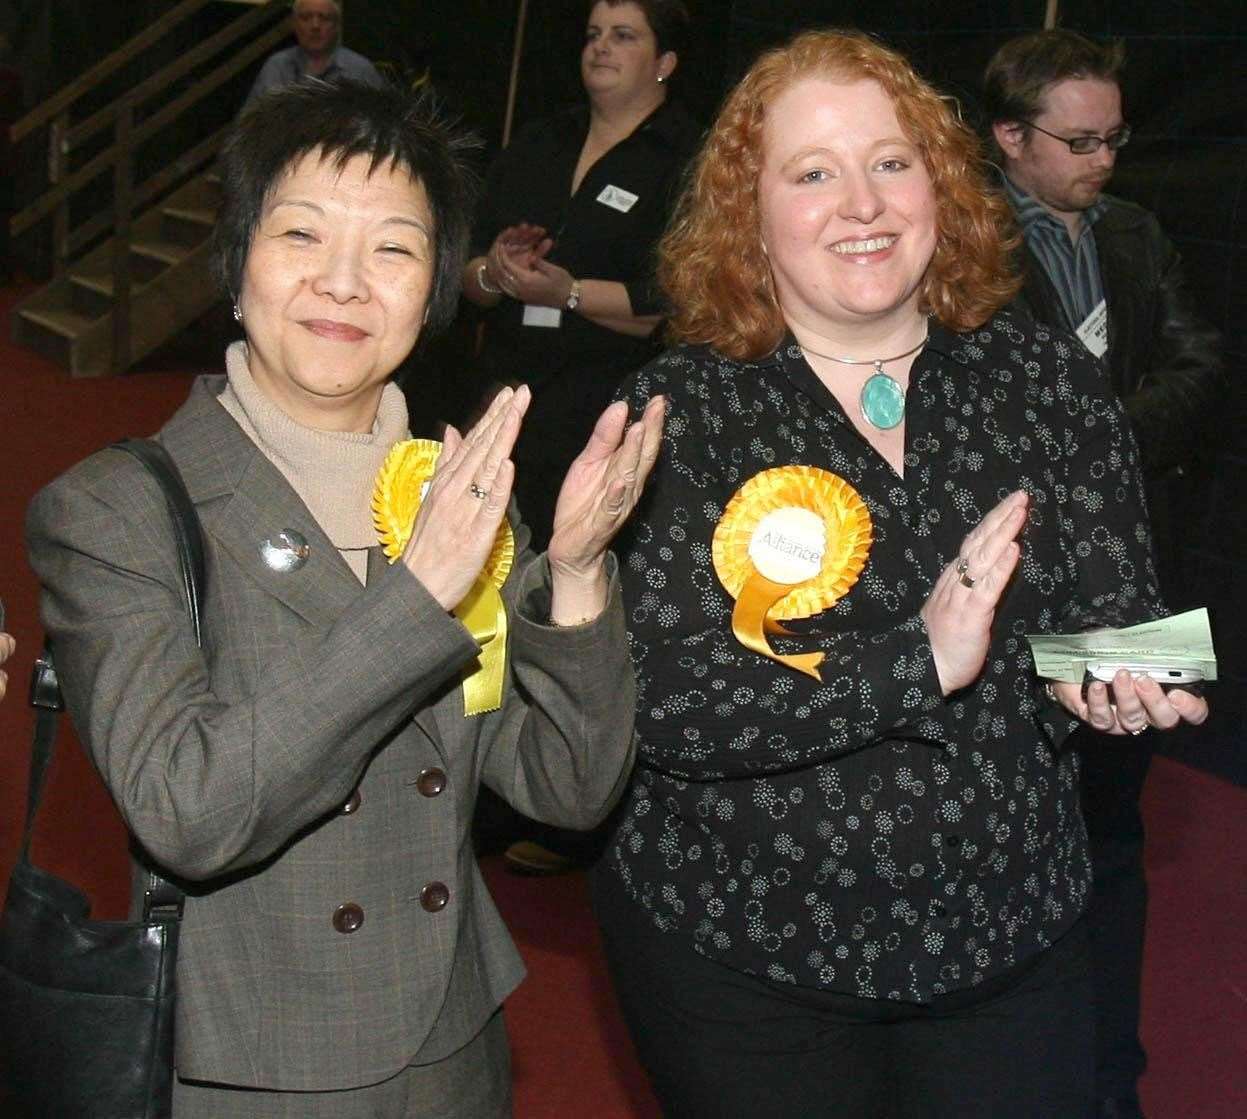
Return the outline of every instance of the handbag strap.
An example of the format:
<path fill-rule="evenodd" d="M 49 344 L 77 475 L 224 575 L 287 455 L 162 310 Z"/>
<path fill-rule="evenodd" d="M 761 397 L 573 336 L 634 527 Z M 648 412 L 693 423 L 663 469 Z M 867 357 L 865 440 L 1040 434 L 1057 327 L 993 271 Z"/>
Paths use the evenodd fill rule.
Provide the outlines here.
<path fill-rule="evenodd" d="M 19 856 L 20 862 L 28 860 L 35 816 L 42 794 L 54 747 L 59 713 L 65 708 L 49 646 L 45 645 L 43 653 L 35 660 L 30 685 L 29 704 L 36 709 L 36 717 L 29 777 L 26 821 Z"/>
<path fill-rule="evenodd" d="M 201 526 L 192 501 L 175 463 L 161 444 L 152 439 L 127 439 L 111 445 L 137 459 L 154 477 L 162 489 L 171 519 L 185 599 L 197 646 L 202 647 L 201 609 L 206 581 L 205 551 Z M 27 815 L 20 856 L 24 862 L 28 859 L 35 818 L 43 792 L 55 742 L 58 713 L 65 709 L 50 642 L 36 661 L 32 675 L 29 703 L 37 710 L 28 790 Z M 183 891 L 150 869 L 144 897 L 144 920 L 179 920 L 182 912 Z"/>
<path fill-rule="evenodd" d="M 176 465 L 163 445 L 154 440 L 133 438 L 114 443 L 113 447 L 128 453 L 140 461 L 159 483 L 164 493 L 173 526 L 187 608 L 191 618 L 196 644 L 202 648 L 201 627 L 202 590 L 206 584 L 205 553 L 200 523 L 192 501 Z"/>

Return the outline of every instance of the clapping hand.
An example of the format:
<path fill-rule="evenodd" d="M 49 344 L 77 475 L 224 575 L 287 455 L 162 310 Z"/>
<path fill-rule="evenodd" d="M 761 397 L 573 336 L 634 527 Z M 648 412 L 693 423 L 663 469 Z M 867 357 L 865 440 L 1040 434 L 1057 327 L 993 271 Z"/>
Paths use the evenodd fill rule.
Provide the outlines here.
<path fill-rule="evenodd" d="M 945 696 L 971 684 L 982 670 L 990 644 L 992 623 L 1002 594 L 1021 556 L 1017 537 L 1025 523 L 1029 497 L 1021 490 L 1007 496 L 964 538 L 958 559 L 944 569 L 920 612 L 927 629 L 935 666 Z"/>
<path fill-rule="evenodd" d="M 623 401 L 612 404 L 601 414 L 585 447 L 569 469 L 561 487 L 555 511 L 552 536 L 547 553 L 553 582 L 552 620 L 561 624 L 590 620 L 604 609 L 606 588 L 605 557 L 611 542 L 634 509 L 660 451 L 665 402 L 662 397 L 651 398 L 638 422 L 627 426 L 628 407 Z"/>
<path fill-rule="evenodd" d="M 486 272 L 491 282 L 509 296 L 524 302 L 532 302 L 523 296 L 522 290 L 533 276 L 539 275 L 534 271 L 536 262 L 543 259 L 553 245 L 544 228 L 526 222 L 503 229 L 495 238 L 486 256 Z"/>
<path fill-rule="evenodd" d="M 506 512 L 514 478 L 514 466 L 510 458 L 530 396 L 527 386 L 518 389 L 504 388 L 496 396 L 480 420 L 462 437 L 451 425 L 446 428 L 443 447 L 401 559 L 445 610 L 453 610 L 470 590 L 492 551 L 497 531 Z"/>
<path fill-rule="evenodd" d="M 569 271 L 538 256 L 526 266 L 512 267 L 510 280 L 514 293 L 513 297 L 528 305 L 550 307 L 563 310 L 570 295 L 574 279 Z"/>

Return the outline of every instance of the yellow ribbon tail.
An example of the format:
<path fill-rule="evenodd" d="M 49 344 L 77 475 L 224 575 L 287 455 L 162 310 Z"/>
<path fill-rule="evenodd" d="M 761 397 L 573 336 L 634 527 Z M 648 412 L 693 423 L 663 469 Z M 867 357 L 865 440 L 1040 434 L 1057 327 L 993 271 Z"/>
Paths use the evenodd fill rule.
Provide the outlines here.
<path fill-rule="evenodd" d="M 737 598 L 732 615 L 732 628 L 737 639 L 748 648 L 760 655 L 804 673 L 821 683 L 821 676 L 818 669 L 824 658 L 823 652 L 796 654 L 780 654 L 771 649 L 766 636 L 767 632 L 788 632 L 774 623 L 767 623 L 766 614 L 777 602 L 791 591 L 792 587 L 767 579 L 754 571 L 747 578 Z"/>
<path fill-rule="evenodd" d="M 475 669 L 465 673 L 463 684 L 465 717 L 496 710 L 501 706 L 505 674 L 507 623 L 504 602 L 492 581 L 482 578 L 453 612 L 482 647 L 477 659 Z"/>

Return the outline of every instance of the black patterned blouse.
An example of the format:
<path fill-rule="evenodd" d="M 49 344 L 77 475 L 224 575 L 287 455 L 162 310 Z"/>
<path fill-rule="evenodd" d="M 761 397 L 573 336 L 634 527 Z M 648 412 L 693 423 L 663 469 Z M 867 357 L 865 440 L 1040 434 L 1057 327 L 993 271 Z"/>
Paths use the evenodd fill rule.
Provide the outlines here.
<path fill-rule="evenodd" d="M 1133 441 L 1119 405 L 1085 350 L 1068 336 L 1002 313 L 978 331 L 957 335 L 933 323 L 928 344 L 913 365 L 907 401 L 903 479 L 862 439 L 790 338 L 766 359 L 740 364 L 704 348 L 675 348 L 633 376 L 621 390 L 635 410 L 657 392 L 669 397 L 663 454 L 624 551 L 624 585 L 638 685 L 639 764 L 607 864 L 657 924 L 711 958 L 773 980 L 874 998 L 923 1002 L 1005 972 L 1051 943 L 1075 921 L 1087 901 L 1091 873 L 1078 803 L 1077 759 L 1060 745 L 1076 723 L 1043 696 L 1023 634 L 1136 623 L 1160 612 Z M 817 465 L 847 479 L 869 507 L 875 537 L 859 581 L 832 609 L 786 626 L 801 633 L 779 648 L 825 651 L 821 683 L 746 650 L 730 631 L 733 602 L 716 577 L 710 549 L 714 529 L 734 491 L 761 470 L 791 464 Z M 975 685 L 944 698 L 919 609 L 966 534 L 1004 495 L 1020 487 L 1032 496 L 1019 570 L 1001 603 L 985 668 Z"/>

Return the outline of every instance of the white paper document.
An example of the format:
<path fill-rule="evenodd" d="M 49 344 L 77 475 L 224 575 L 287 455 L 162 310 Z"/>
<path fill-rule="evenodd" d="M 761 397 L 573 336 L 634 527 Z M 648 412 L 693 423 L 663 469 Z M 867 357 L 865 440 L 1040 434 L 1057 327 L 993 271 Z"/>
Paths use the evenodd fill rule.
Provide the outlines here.
<path fill-rule="evenodd" d="M 1059 635 L 1027 635 L 1038 675 L 1043 679 L 1080 684 L 1089 663 L 1107 661 L 1128 661 L 1147 666 L 1189 668 L 1199 671 L 1205 680 L 1216 680 L 1216 661 L 1207 609 L 1199 608 L 1181 614 L 1128 627 Z"/>

